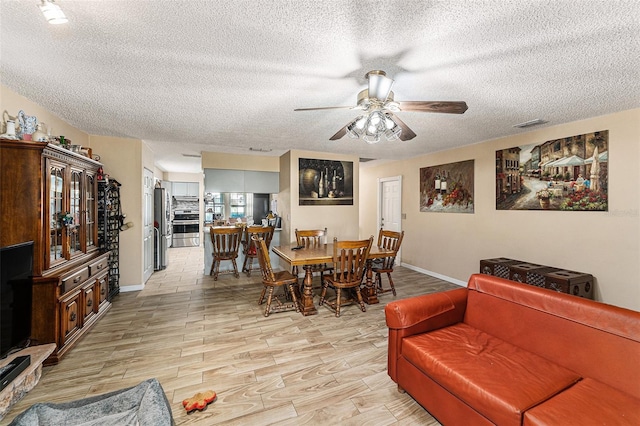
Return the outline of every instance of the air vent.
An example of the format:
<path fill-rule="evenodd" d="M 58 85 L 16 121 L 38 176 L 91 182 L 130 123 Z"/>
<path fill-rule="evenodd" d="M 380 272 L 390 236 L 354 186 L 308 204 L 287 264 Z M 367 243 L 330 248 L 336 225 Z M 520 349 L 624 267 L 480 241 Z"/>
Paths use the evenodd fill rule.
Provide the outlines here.
<path fill-rule="evenodd" d="M 259 152 L 271 152 L 272 150 L 273 149 L 260 148 L 256 148 L 250 147 L 249 149 L 250 151 Z"/>
<path fill-rule="evenodd" d="M 528 121 L 514 125 L 513 126 L 513 127 L 518 128 L 526 128 L 548 123 L 548 121 L 541 119 L 536 119 Z"/>
<path fill-rule="evenodd" d="M 377 159 L 371 158 L 359 158 L 359 162 L 362 163 L 376 160 Z"/>
<path fill-rule="evenodd" d="M 195 158 L 201 158 L 201 155 L 197 154 L 188 154 L 182 153 L 182 156 L 186 157 Z"/>

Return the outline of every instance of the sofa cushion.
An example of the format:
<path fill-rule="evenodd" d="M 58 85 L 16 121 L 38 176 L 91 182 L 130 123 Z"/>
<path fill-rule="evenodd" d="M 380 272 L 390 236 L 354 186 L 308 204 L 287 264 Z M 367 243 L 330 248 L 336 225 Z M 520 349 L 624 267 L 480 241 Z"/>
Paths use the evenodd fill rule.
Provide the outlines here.
<path fill-rule="evenodd" d="M 640 400 L 609 386 L 592 379 L 586 378 L 575 385 L 541 404 L 527 411 L 524 416 L 523 426 L 562 425 L 572 424 L 581 425 L 594 424 L 609 425 L 640 425 Z"/>
<path fill-rule="evenodd" d="M 405 338 L 402 343 L 402 356 L 432 379 L 495 423 L 502 425 L 521 425 L 522 413 L 570 386 L 580 379 L 578 375 L 539 356 L 519 348 L 463 323 L 430 332 Z"/>

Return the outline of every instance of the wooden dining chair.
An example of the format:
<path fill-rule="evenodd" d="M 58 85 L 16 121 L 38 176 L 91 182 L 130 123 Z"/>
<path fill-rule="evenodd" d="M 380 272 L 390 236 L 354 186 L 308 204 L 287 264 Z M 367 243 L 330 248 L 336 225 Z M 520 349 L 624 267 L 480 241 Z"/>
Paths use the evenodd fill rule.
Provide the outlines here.
<path fill-rule="evenodd" d="M 271 266 L 268 247 L 265 240 L 257 235 L 252 235 L 251 241 L 256 249 L 262 275 L 262 280 L 263 288 L 258 303 L 260 306 L 264 301 L 266 295 L 266 306 L 264 316 L 266 317 L 272 312 L 278 312 L 294 310 L 299 313 L 299 307 L 297 297 L 293 286 L 297 284 L 298 278 L 287 271 L 282 271 L 274 272 Z M 293 299 L 293 303 L 284 303 L 279 300 L 277 294 L 274 294 L 277 287 L 282 287 L 284 286 Z M 276 306 L 272 305 L 275 300 Z"/>
<path fill-rule="evenodd" d="M 275 228 L 271 226 L 252 225 L 252 226 L 245 226 L 245 234 L 242 240 L 244 259 L 242 270 L 244 272 L 249 276 L 251 275 L 253 260 L 257 258 L 257 250 L 255 245 L 252 240 L 252 236 L 258 236 L 264 240 L 268 251 L 274 232 Z"/>
<path fill-rule="evenodd" d="M 214 280 L 218 279 L 220 265 L 222 261 L 231 261 L 233 265 L 233 272 L 235 277 L 239 279 L 239 275 L 236 260 L 238 256 L 238 252 L 243 231 L 242 227 L 229 227 L 221 228 L 211 227 L 210 233 L 213 249 L 213 262 L 211 267 L 210 274 L 214 276 Z"/>
<path fill-rule="evenodd" d="M 324 229 L 302 230 L 295 229 L 296 241 L 298 247 L 317 247 L 326 243 L 327 233 L 327 228 L 325 227 Z M 312 265 L 312 272 L 315 273 L 317 272 L 321 274 L 332 270 L 330 264 L 323 263 L 323 264 Z M 297 276 L 299 271 L 297 266 L 292 266 L 292 273 Z"/>
<path fill-rule="evenodd" d="M 350 241 L 339 241 L 334 237 L 333 252 L 333 273 L 329 274 L 323 274 L 322 279 L 323 285 L 319 305 L 327 304 L 329 308 L 335 311 L 336 318 L 340 316 L 341 307 L 346 304 L 359 303 L 361 309 L 364 313 L 366 310 L 360 289 L 360 285 L 366 271 L 368 255 L 373 241 L 373 235 L 368 240 Z M 325 301 L 327 289 L 330 287 L 336 291 L 336 297 L 335 301 Z M 348 295 L 342 294 L 344 289 L 351 290 L 346 292 Z M 355 292 L 356 299 L 353 298 L 352 292 Z"/>
<path fill-rule="evenodd" d="M 395 297 L 396 295 L 396 290 L 391 275 L 395 262 L 396 257 L 401 245 L 405 231 L 399 232 L 384 230 L 381 228 L 379 232 L 377 244 L 378 247 L 382 247 L 388 250 L 393 250 L 393 255 L 383 258 L 376 259 L 371 262 L 372 268 L 372 272 L 375 273 L 375 285 L 377 294 L 382 294 L 391 291 Z M 384 273 L 388 274 L 387 275 L 390 287 L 385 289 L 382 285 L 381 275 Z"/>

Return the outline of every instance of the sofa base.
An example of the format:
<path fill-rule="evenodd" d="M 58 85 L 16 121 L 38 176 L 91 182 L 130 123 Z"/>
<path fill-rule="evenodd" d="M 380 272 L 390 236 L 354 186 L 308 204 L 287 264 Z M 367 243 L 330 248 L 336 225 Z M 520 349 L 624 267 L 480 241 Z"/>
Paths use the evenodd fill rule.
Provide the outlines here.
<path fill-rule="evenodd" d="M 414 400 L 424 407 L 429 406 L 428 412 L 440 422 L 445 425 L 459 425 L 472 426 L 477 425 L 488 426 L 494 424 L 441 386 L 426 376 L 418 369 L 401 356 L 398 360 L 398 383 L 399 389 L 403 389 L 412 396 Z"/>

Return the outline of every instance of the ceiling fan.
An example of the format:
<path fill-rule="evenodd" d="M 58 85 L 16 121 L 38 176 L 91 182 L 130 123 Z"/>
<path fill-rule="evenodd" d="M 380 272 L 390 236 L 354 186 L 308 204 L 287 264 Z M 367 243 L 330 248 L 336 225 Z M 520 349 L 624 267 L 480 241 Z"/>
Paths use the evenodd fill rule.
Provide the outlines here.
<path fill-rule="evenodd" d="M 353 138 L 362 138 L 369 143 L 375 143 L 379 141 L 382 134 L 389 140 L 399 139 L 404 141 L 412 139 L 417 135 L 403 122 L 394 113 L 401 111 L 428 112 L 458 114 L 463 114 L 468 108 L 466 103 L 461 101 L 394 101 L 394 94 L 391 90 L 394 80 L 386 76 L 386 72 L 379 70 L 372 70 L 365 75 L 368 81 L 368 89 L 364 89 L 358 94 L 356 106 L 321 107 L 311 108 L 298 108 L 293 111 L 303 111 L 337 109 L 358 109 L 364 111 L 362 115 L 350 122 L 333 135 L 329 140 L 337 140 L 347 135 Z"/>

